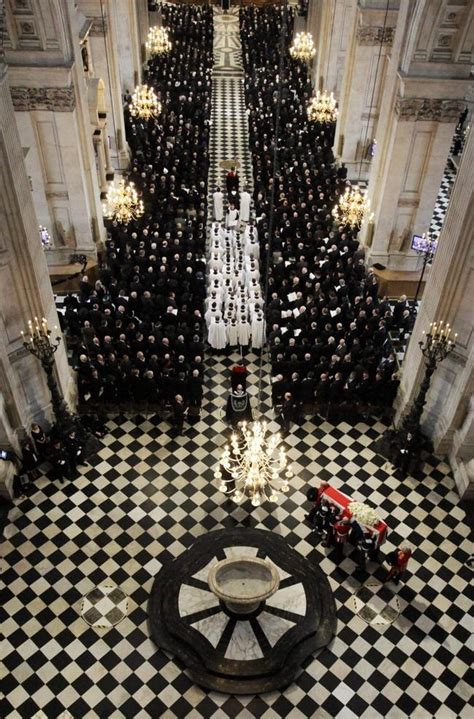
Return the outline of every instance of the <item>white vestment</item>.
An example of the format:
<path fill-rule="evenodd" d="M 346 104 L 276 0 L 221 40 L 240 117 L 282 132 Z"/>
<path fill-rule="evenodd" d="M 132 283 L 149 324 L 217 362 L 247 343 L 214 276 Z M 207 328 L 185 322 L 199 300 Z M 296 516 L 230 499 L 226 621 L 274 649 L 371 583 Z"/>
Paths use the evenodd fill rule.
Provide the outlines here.
<path fill-rule="evenodd" d="M 247 319 L 240 319 L 238 323 L 238 339 L 240 345 L 248 345 L 249 343 L 250 331 L 250 327 Z"/>
<path fill-rule="evenodd" d="M 223 205 L 223 192 L 217 191 L 213 193 L 214 213 L 215 221 L 222 222 L 224 216 Z"/>
<path fill-rule="evenodd" d="M 249 222 L 250 214 L 250 207 L 251 197 L 249 193 L 243 190 L 240 194 L 240 216 L 241 220 L 245 222 Z"/>
<path fill-rule="evenodd" d="M 208 341 L 211 346 L 215 349 L 224 349 L 226 346 L 226 330 L 224 322 L 220 315 L 212 318 L 208 334 Z"/>
<path fill-rule="evenodd" d="M 259 312 L 255 312 L 253 317 L 251 326 L 252 342 L 252 348 L 260 348 L 263 346 L 264 342 L 265 325 L 263 317 L 263 313 Z"/>
<path fill-rule="evenodd" d="M 239 214 L 238 210 L 234 209 L 229 209 L 226 214 L 226 227 L 231 230 L 235 229 L 237 226 L 239 218 Z"/>
<path fill-rule="evenodd" d="M 238 326 L 235 318 L 228 323 L 227 328 L 227 341 L 230 346 L 234 346 L 238 345 Z"/>

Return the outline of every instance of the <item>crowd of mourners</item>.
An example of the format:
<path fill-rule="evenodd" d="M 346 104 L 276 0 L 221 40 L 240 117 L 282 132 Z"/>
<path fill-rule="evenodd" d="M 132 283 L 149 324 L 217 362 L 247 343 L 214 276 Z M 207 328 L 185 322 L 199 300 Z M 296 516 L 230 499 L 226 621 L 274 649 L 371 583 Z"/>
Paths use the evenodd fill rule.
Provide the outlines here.
<path fill-rule="evenodd" d="M 148 121 L 133 117 L 128 110 L 129 94 L 124 98 L 127 138 L 132 155 L 129 179 L 134 182 L 145 208 L 143 216 L 127 225 L 108 222 L 108 238 L 97 282 L 83 276 L 78 297 L 71 295 L 66 299 L 64 320 L 71 338 L 76 338 L 75 352 L 79 397 L 83 401 L 118 403 L 143 400 L 151 403 L 164 401 L 175 405 L 178 425 L 188 404 L 199 406 L 202 393 L 205 280 L 205 239 L 207 208 L 208 145 L 213 63 L 213 23 L 211 7 L 166 5 L 162 7 L 163 23 L 169 30 L 172 48 L 168 54 L 151 57 L 143 81 L 153 87 L 162 106 L 160 114 Z"/>
<path fill-rule="evenodd" d="M 272 360 L 272 391 L 274 403 L 283 407 L 285 426 L 298 419 L 305 405 L 315 403 L 323 414 L 377 403 L 390 406 L 398 386 L 396 357 L 392 351 L 388 332 L 409 330 L 412 319 L 405 297 L 393 309 L 386 298 L 379 299 L 377 278 L 365 265 L 356 230 L 335 224 L 331 211 L 346 187 L 346 168 L 336 166 L 332 152 L 333 128 L 308 121 L 306 110 L 312 91 L 305 64 L 291 59 L 287 47 L 281 59 L 279 39 L 284 15 L 281 7 L 247 7 L 239 11 L 254 181 L 254 205 L 256 210 L 261 276 L 266 277 L 268 252 L 267 336 Z M 178 430 L 188 406 L 199 408 L 202 396 L 205 336 L 207 180 L 213 56 L 213 18 L 210 6 L 163 6 L 163 22 L 171 32 L 172 52 L 151 58 L 143 80 L 153 87 L 163 107 L 158 117 L 146 121 L 132 117 L 128 109 L 129 95 L 125 97 L 127 138 L 132 154 L 130 176 L 146 206 L 143 216 L 127 225 L 109 222 L 106 249 L 102 257 L 97 282 L 83 276 L 79 294 L 66 297 L 64 321 L 70 338 L 74 341 L 79 400 L 120 404 L 129 402 L 170 403 L 175 409 Z M 277 170 L 274 177 L 275 118 L 281 69 L 282 73 Z M 275 199 L 272 237 L 269 249 L 271 196 Z M 287 37 L 291 37 L 293 17 L 289 12 Z"/>
<path fill-rule="evenodd" d="M 288 41 L 282 57 L 280 41 L 285 12 L 280 6 L 262 8 L 248 7 L 240 10 L 240 24 L 254 181 L 254 199 L 263 275 L 270 251 L 267 312 L 267 334 L 271 354 L 274 403 L 283 405 L 284 423 L 288 428 L 291 419 L 297 419 L 303 405 L 314 403 L 322 414 L 354 408 L 376 404 L 391 405 L 398 385 L 395 358 L 388 333 L 408 331 L 412 320 L 406 298 L 401 298 L 393 312 L 387 298 L 378 299 L 378 280 L 373 271 L 365 269 L 364 252 L 357 239 L 357 231 L 335 223 L 332 211 L 346 187 L 346 169 L 335 164 L 332 148 L 334 127 L 309 121 L 306 109 L 313 92 L 306 65 L 290 57 Z M 279 79 L 282 80 L 278 138 L 275 133 L 279 93 Z M 289 11 L 286 38 L 292 37 L 293 14 Z M 272 193 L 274 198 L 273 228 L 269 227 Z M 275 142 L 277 146 L 277 166 L 274 175 L 274 156 Z"/>

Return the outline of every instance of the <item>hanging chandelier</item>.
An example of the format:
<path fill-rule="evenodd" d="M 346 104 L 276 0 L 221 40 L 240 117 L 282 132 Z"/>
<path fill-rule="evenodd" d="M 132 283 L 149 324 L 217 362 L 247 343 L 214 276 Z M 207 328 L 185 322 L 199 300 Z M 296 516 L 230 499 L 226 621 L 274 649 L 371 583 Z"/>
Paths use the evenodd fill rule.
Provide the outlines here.
<path fill-rule="evenodd" d="M 322 123 L 332 123 L 336 122 L 338 113 L 336 101 L 332 92 L 329 95 L 324 92 L 322 93 L 318 90 L 315 95 L 311 99 L 307 109 L 308 118 L 310 121 Z"/>
<path fill-rule="evenodd" d="M 157 55 L 162 55 L 168 53 L 171 49 L 172 45 L 169 39 L 167 30 L 165 28 L 158 26 L 154 26 L 150 28 L 146 44 L 146 48 L 152 56 Z"/>
<path fill-rule="evenodd" d="M 103 211 L 104 215 L 107 219 L 111 219 L 123 224 L 127 224 L 132 220 L 136 219 L 142 215 L 144 211 L 143 201 L 138 198 L 138 195 L 133 182 L 126 183 L 124 178 L 120 178 L 118 185 L 111 183 L 108 188 L 105 203 L 103 206 Z"/>
<path fill-rule="evenodd" d="M 219 465 L 214 474 L 215 479 L 219 482 L 219 490 L 226 493 L 234 502 L 239 503 L 247 496 L 251 501 L 252 505 L 256 507 L 266 500 L 273 502 L 278 502 L 278 491 L 284 493 L 288 491 L 288 481 L 293 477 L 293 473 L 287 466 L 287 458 L 285 450 L 280 444 L 281 438 L 279 434 L 273 434 L 267 438 L 267 423 L 257 421 L 250 425 L 243 421 L 239 434 L 234 432 L 231 437 L 231 443 L 225 445 Z M 279 475 L 284 472 L 283 478 Z"/>
<path fill-rule="evenodd" d="M 316 52 L 314 45 L 313 39 L 311 34 L 307 32 L 298 32 L 296 35 L 290 48 L 290 54 L 293 59 L 299 60 L 310 63 Z"/>
<path fill-rule="evenodd" d="M 338 223 L 345 226 L 349 226 L 351 229 L 360 228 L 365 216 L 370 210 L 370 202 L 365 192 L 360 190 L 358 186 L 352 187 L 347 187 L 344 195 L 340 197 L 339 203 L 332 211 L 333 216 Z"/>
<path fill-rule="evenodd" d="M 132 96 L 132 100 L 128 107 L 131 115 L 137 117 L 148 120 L 161 112 L 161 104 L 158 100 L 157 96 L 152 88 L 145 85 L 137 85 Z"/>

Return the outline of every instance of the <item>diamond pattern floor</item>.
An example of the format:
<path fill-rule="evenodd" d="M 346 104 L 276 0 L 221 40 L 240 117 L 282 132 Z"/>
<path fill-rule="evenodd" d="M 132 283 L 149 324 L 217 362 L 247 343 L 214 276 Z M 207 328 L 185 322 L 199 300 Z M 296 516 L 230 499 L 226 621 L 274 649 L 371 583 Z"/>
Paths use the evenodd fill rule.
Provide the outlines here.
<path fill-rule="evenodd" d="M 153 416 L 113 417 L 96 465 L 81 468 L 78 480 L 58 486 L 45 475 L 38 480 L 34 494 L 16 501 L 8 516 L 2 548 L 4 698 L 0 713 L 3 719 L 30 719 L 41 710 L 48 719 L 55 719 L 67 710 L 74 719 L 175 719 L 278 718 L 337 717 L 341 719 L 389 717 L 449 718 L 470 716 L 468 683 L 470 618 L 469 529 L 446 464 L 432 457 L 419 475 L 401 482 L 372 447 L 383 428 L 381 424 L 349 426 L 307 421 L 286 438 L 295 478 L 288 496 L 277 507 L 263 506 L 249 514 L 244 507 L 229 508 L 213 484 L 213 472 L 223 440 L 223 410 L 229 383 L 229 370 L 238 354 L 208 358 L 205 397 L 200 421 L 175 440 L 168 424 Z M 306 663 L 295 683 L 285 690 L 256 697 L 231 697 L 201 690 L 189 681 L 183 666 L 151 643 L 147 623 L 147 600 L 153 580 L 160 567 L 184 551 L 202 533 L 239 524 L 276 531 L 311 562 L 317 562 L 327 574 L 335 594 L 338 613 L 337 636 L 330 647 Z M 353 555 L 337 566 L 330 551 L 320 547 L 304 522 L 306 489 L 318 480 L 327 480 L 344 491 L 378 506 L 391 531 L 384 551 L 389 551 L 406 537 L 416 546 L 406 583 L 386 589 L 397 597 L 400 614 L 392 623 L 374 624 L 358 615 L 354 597 L 364 584 L 382 579 L 384 568 L 369 564 L 367 577 L 356 577 Z M 96 587 L 110 581 L 128 596 L 128 616 L 106 632 L 89 627 L 80 615 L 83 597 Z M 258 357 L 247 354 L 251 375 L 248 388 L 253 398 L 257 393 Z M 267 387 L 263 406 L 268 419 L 272 418 Z"/>

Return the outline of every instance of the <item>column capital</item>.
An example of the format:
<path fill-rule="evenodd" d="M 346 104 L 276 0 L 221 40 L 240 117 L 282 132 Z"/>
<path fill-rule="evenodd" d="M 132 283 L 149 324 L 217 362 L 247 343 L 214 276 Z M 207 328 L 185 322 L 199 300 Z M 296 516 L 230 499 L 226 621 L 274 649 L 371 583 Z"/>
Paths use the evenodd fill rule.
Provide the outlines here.
<path fill-rule="evenodd" d="M 428 98 L 404 97 L 398 96 L 396 101 L 395 108 L 396 113 L 400 120 L 409 121 L 431 121 L 451 123 L 458 121 L 459 116 L 464 108 L 465 104 L 461 100 Z"/>

